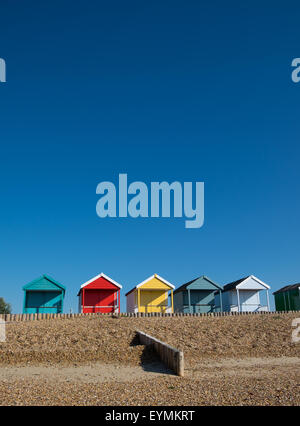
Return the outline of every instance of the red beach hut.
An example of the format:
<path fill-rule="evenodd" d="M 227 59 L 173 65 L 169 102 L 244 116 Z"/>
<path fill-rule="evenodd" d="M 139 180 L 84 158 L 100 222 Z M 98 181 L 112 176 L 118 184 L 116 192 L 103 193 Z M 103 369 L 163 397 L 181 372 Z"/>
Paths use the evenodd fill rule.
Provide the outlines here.
<path fill-rule="evenodd" d="M 120 289 L 123 287 L 109 277 L 102 273 L 83 284 L 81 286 L 80 290 L 78 294 L 79 300 L 79 313 L 120 313 Z"/>

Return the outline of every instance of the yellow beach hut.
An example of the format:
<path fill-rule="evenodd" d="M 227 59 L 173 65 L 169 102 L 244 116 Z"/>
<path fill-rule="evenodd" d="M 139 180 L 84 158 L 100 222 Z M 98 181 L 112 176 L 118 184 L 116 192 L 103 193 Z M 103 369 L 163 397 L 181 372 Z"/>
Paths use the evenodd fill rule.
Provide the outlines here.
<path fill-rule="evenodd" d="M 158 275 L 154 274 L 136 286 L 127 293 L 126 292 L 127 308 L 127 313 L 149 313 L 153 312 L 160 313 L 173 313 L 173 291 L 175 287 L 170 283 Z"/>

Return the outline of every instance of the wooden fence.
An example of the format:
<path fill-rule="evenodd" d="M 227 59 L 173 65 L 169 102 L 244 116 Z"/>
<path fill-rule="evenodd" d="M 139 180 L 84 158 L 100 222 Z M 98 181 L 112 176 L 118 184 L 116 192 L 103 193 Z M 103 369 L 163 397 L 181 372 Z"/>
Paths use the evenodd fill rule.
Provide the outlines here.
<path fill-rule="evenodd" d="M 143 332 L 138 330 L 137 335 L 141 344 L 146 345 L 151 345 L 154 349 L 163 363 L 168 367 L 174 371 L 178 376 L 184 376 L 184 357 L 183 352 L 147 334 Z"/>
<path fill-rule="evenodd" d="M 42 313 L 36 314 L 0 314 L 0 318 L 4 319 L 7 322 L 30 321 L 42 320 L 49 319 L 65 319 L 83 317 L 97 317 L 101 316 L 106 317 L 112 317 L 116 318 L 125 317 L 131 318 L 152 317 L 213 317 L 236 316 L 251 315 L 249 316 L 266 315 L 281 315 L 289 313 L 294 313 L 298 312 L 300 316 L 300 311 L 272 311 L 270 312 L 264 311 L 260 312 L 227 312 L 205 313 L 136 313 L 122 313 L 118 314 L 104 313 L 81 313 L 59 314 Z"/>

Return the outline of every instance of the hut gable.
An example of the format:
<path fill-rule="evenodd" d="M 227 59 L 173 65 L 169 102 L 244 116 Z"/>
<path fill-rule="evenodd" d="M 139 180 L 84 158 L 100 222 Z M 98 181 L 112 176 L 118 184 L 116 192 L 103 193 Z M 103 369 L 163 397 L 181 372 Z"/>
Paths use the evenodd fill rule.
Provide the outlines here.
<path fill-rule="evenodd" d="M 292 290 L 298 290 L 296 289 L 300 290 L 300 283 L 296 284 L 290 285 L 285 286 L 278 290 L 274 292 L 273 291 L 273 295 L 277 295 L 276 294 Z"/>
<path fill-rule="evenodd" d="M 195 280 L 190 284 L 186 287 L 190 289 L 194 289 L 211 290 L 222 289 L 222 287 L 215 283 L 207 277 L 203 276 Z"/>
<path fill-rule="evenodd" d="M 253 275 L 245 277 L 230 283 L 226 285 L 225 285 L 223 290 L 224 292 L 237 289 L 250 290 L 263 290 L 270 289 L 270 286 L 263 282 Z"/>
<path fill-rule="evenodd" d="M 247 290 L 261 290 L 270 289 L 270 286 L 263 282 L 254 276 L 252 275 L 238 285 L 237 284 L 237 288 Z"/>
<path fill-rule="evenodd" d="M 85 283 L 81 285 L 81 289 L 83 288 L 94 289 L 92 288 L 99 289 L 97 288 L 110 289 L 116 289 L 116 287 L 120 289 L 122 288 L 122 285 L 121 285 L 103 273 L 101 273 L 88 281 Z"/>
<path fill-rule="evenodd" d="M 136 286 L 136 288 L 144 287 L 142 288 L 144 289 L 174 289 L 175 287 L 170 283 L 158 275 L 156 274 L 153 275 Z"/>
<path fill-rule="evenodd" d="M 209 278 L 203 275 L 184 284 L 177 288 L 174 292 L 174 294 L 180 292 L 184 290 L 205 290 L 210 291 L 210 290 L 214 291 L 223 289 L 223 287 L 213 281 Z"/>
<path fill-rule="evenodd" d="M 41 291 L 54 291 L 63 290 L 65 293 L 65 287 L 52 278 L 45 274 L 40 277 L 32 281 L 23 287 L 23 290 L 27 290 L 34 291 L 34 290 Z"/>

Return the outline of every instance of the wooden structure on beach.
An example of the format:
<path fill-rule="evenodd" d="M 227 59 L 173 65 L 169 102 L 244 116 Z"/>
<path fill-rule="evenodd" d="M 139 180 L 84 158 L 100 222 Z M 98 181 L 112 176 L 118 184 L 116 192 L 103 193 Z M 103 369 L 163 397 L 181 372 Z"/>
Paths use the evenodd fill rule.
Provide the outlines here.
<path fill-rule="evenodd" d="M 182 285 L 174 291 L 174 311 L 180 313 L 203 313 L 220 312 L 223 310 L 222 303 L 222 293 L 223 287 L 216 283 L 206 276 L 201 276 Z M 215 292 L 218 291 L 220 296 L 219 299 L 219 305 L 217 306 L 215 302 Z"/>
<path fill-rule="evenodd" d="M 32 281 L 23 287 L 24 294 L 23 309 L 23 313 L 29 314 L 46 313 L 58 314 L 63 312 L 63 305 L 65 293 L 66 290 L 64 286 L 52 278 L 47 275 L 42 275 L 42 276 Z"/>
<path fill-rule="evenodd" d="M 150 313 L 154 312 L 161 313 L 173 313 L 173 291 L 175 287 L 170 283 L 158 275 L 154 274 L 133 288 L 126 294 L 127 306 L 127 313 Z"/>
<path fill-rule="evenodd" d="M 78 293 L 79 301 L 79 313 L 120 313 L 120 291 L 122 287 L 121 285 L 103 273 L 102 273 L 82 284 Z"/>

